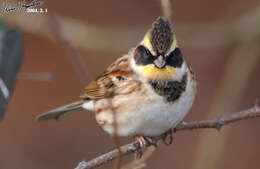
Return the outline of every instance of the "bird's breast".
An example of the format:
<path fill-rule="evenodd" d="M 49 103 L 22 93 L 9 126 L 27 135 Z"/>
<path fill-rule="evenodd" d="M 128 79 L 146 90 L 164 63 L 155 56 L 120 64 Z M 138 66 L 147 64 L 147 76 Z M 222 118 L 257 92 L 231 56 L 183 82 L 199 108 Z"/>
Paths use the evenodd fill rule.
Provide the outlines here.
<path fill-rule="evenodd" d="M 177 83 L 172 85 L 168 84 L 167 88 L 160 86 L 153 87 L 151 84 L 139 83 L 140 87 L 132 92 L 125 95 L 118 95 L 111 100 L 112 105 L 109 109 L 106 99 L 96 101 L 95 108 L 99 110 L 96 116 L 98 123 L 102 126 L 104 130 L 113 135 L 114 131 L 115 124 L 114 120 L 116 119 L 117 133 L 120 136 L 138 135 L 151 136 L 157 136 L 162 134 L 171 128 L 176 126 L 183 119 L 190 109 L 194 99 L 195 95 L 195 91 L 193 83 L 189 75 L 187 75 L 179 82 L 187 85 L 181 89 L 181 84 Z M 174 88 L 174 92 L 168 92 L 171 94 L 167 94 L 167 90 L 173 90 Z M 154 91 L 154 87 L 161 91 Z M 135 88 L 133 85 L 131 88 Z M 116 118 L 113 118 L 115 114 Z M 175 90 L 179 90 L 178 92 Z"/>

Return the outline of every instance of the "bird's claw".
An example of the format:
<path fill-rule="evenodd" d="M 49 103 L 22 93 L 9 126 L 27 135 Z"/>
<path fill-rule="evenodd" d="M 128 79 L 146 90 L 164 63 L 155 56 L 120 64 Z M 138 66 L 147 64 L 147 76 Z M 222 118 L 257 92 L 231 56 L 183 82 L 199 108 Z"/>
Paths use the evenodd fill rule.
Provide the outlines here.
<path fill-rule="evenodd" d="M 154 145 L 152 146 L 157 147 L 157 145 L 158 139 L 157 139 L 154 137 L 140 136 L 136 136 L 135 138 L 137 141 L 138 142 L 134 145 L 136 149 L 135 150 L 135 157 L 136 159 L 140 159 L 142 156 L 143 152 L 143 148 L 144 148 L 148 145 Z"/>
<path fill-rule="evenodd" d="M 158 146 L 157 144 L 158 140 L 156 138 L 152 137 L 144 137 L 145 141 L 150 145 L 153 145 L 156 149 Z"/>
<path fill-rule="evenodd" d="M 135 148 L 135 157 L 136 159 L 140 159 L 142 157 L 143 153 L 143 149 L 146 145 L 146 141 L 143 136 L 136 136 L 135 138 L 137 142 L 138 143 L 134 144 Z"/>
<path fill-rule="evenodd" d="M 167 146 L 171 145 L 173 142 L 173 134 L 174 130 L 170 129 L 170 130 L 163 134 L 162 139 L 163 143 Z"/>

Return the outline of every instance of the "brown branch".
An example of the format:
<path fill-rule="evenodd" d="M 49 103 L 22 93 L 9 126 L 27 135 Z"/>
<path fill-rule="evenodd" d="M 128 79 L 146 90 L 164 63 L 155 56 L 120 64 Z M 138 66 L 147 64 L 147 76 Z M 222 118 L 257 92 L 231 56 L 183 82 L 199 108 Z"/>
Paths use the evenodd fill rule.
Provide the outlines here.
<path fill-rule="evenodd" d="M 222 126 L 238 121 L 258 117 L 260 117 L 260 109 L 257 103 L 254 107 L 246 110 L 235 113 L 225 115 L 219 118 L 215 118 L 206 120 L 188 121 L 180 123 L 175 129 L 175 131 L 189 130 L 207 128 L 214 128 L 218 130 L 220 130 Z M 91 169 L 97 167 L 115 159 L 117 157 L 118 153 L 118 149 L 114 149 L 116 150 L 111 151 L 96 158 L 87 162 L 83 161 L 79 163 L 77 167 L 74 169 Z M 134 153 L 136 149 L 136 144 L 140 144 L 137 142 L 133 142 L 131 143 L 120 147 L 122 157 L 123 156 L 124 156 Z M 146 147 L 150 146 L 147 142 Z"/>

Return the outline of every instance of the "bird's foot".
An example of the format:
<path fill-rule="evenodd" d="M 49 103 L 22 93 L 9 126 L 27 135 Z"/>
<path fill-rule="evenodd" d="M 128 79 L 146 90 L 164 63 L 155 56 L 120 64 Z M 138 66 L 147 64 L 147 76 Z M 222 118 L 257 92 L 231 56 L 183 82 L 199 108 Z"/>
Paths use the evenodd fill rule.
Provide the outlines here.
<path fill-rule="evenodd" d="M 144 136 L 144 138 L 147 143 L 147 144 L 152 145 L 156 148 L 158 147 L 157 142 L 158 144 L 158 138 L 154 137 L 150 137 Z"/>
<path fill-rule="evenodd" d="M 141 158 L 143 153 L 143 149 L 148 145 L 154 145 L 152 146 L 157 147 L 157 145 L 158 139 L 157 139 L 154 137 L 140 136 L 136 136 L 135 138 L 137 141 L 139 143 L 134 146 L 136 147 L 135 156 L 138 160 L 139 159 Z"/>
<path fill-rule="evenodd" d="M 135 138 L 137 142 L 135 145 L 134 143 L 135 149 L 136 147 L 135 152 L 135 157 L 136 159 L 140 159 L 142 157 L 143 153 L 143 149 L 146 145 L 146 141 L 143 136 L 135 136 Z"/>
<path fill-rule="evenodd" d="M 163 134 L 162 136 L 162 140 L 164 144 L 168 146 L 172 144 L 173 142 L 173 134 L 174 130 L 170 129 L 170 130 Z"/>

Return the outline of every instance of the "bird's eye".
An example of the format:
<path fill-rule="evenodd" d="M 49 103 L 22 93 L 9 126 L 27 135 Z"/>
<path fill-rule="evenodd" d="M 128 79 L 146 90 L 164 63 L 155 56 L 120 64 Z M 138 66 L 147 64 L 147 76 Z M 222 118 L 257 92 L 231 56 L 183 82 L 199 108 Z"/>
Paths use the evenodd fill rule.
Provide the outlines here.
<path fill-rule="evenodd" d="M 181 67 L 183 62 L 183 58 L 181 52 L 179 48 L 175 48 L 175 50 L 170 53 L 167 57 L 166 64 L 174 67 L 179 67 L 179 68 Z"/>
<path fill-rule="evenodd" d="M 135 55 L 134 57 L 137 64 L 145 65 L 150 64 L 152 64 L 154 59 L 153 60 L 153 56 L 148 49 L 141 45 L 142 46 L 138 46 L 135 51 Z"/>

